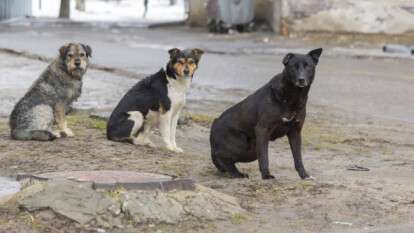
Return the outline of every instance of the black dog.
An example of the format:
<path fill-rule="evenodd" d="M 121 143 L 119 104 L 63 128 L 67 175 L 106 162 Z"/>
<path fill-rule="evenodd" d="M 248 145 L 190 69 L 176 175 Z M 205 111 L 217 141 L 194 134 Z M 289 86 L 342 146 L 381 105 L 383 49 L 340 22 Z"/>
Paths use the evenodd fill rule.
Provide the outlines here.
<path fill-rule="evenodd" d="M 305 119 L 306 111 L 306 106 L 309 90 L 314 78 L 316 65 L 322 52 L 321 48 L 311 51 L 307 54 L 287 54 L 282 61 L 285 67 L 282 73 L 278 74 L 265 85 L 239 103 L 228 109 L 218 118 L 212 124 L 210 139 L 212 160 L 217 169 L 222 172 L 228 172 L 232 177 L 241 178 L 249 176 L 239 172 L 235 165 L 238 162 L 250 162 L 259 159 L 259 166 L 263 180 L 275 178 L 269 173 L 268 148 L 269 141 L 287 135 L 288 137 L 291 149 L 294 159 L 295 167 L 301 179 L 310 178 L 304 167 L 302 162 L 301 147 L 301 130 Z"/>

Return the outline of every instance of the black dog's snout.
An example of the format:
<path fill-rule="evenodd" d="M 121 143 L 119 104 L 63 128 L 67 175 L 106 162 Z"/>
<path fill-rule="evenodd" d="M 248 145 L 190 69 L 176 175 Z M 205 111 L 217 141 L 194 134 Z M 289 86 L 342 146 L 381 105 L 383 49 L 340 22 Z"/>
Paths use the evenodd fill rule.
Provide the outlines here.
<path fill-rule="evenodd" d="M 303 78 L 299 78 L 298 81 L 300 84 L 305 84 L 306 80 Z"/>
<path fill-rule="evenodd" d="M 79 67 L 81 64 L 81 60 L 80 59 L 76 59 L 75 61 L 75 65 Z"/>

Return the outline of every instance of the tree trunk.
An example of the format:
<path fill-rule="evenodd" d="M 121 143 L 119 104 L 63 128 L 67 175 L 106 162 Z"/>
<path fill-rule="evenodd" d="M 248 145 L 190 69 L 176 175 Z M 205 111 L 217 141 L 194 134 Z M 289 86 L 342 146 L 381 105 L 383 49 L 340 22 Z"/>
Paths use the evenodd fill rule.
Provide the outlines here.
<path fill-rule="evenodd" d="M 61 0 L 61 3 L 59 17 L 62 18 L 70 18 L 70 0 Z"/>
<path fill-rule="evenodd" d="M 85 11 L 85 0 L 76 0 L 76 9 L 80 11 Z"/>

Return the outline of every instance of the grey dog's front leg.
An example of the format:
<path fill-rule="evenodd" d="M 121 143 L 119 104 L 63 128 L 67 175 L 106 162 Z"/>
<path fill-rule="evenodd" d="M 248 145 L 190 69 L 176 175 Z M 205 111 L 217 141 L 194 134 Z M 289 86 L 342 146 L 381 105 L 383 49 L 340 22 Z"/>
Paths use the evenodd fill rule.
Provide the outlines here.
<path fill-rule="evenodd" d="M 64 136 L 71 137 L 75 136 L 74 135 L 74 134 L 71 129 L 70 130 L 67 126 L 66 117 L 66 108 L 65 104 L 61 103 L 57 103 L 54 107 L 54 114 L 56 123 L 60 132 L 60 134 L 64 133 Z"/>

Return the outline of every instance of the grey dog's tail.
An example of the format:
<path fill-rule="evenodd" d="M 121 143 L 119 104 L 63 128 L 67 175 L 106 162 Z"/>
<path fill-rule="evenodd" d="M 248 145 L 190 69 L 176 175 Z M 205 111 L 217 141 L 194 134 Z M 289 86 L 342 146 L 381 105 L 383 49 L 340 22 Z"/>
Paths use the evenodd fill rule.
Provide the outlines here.
<path fill-rule="evenodd" d="M 27 140 L 46 141 L 51 141 L 56 139 L 57 138 L 54 134 L 49 131 L 45 130 L 34 130 L 30 131 L 20 130 L 15 130 L 13 131 L 12 132 L 11 137 L 16 140 Z"/>

